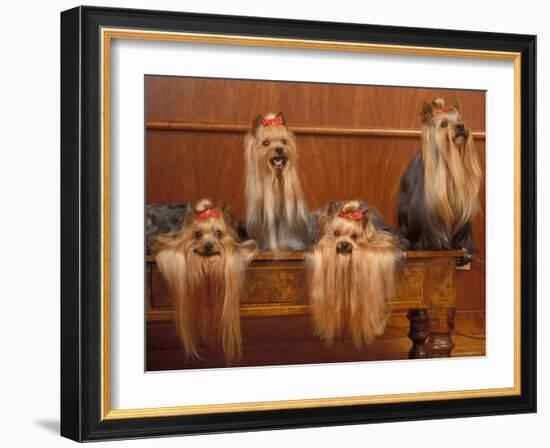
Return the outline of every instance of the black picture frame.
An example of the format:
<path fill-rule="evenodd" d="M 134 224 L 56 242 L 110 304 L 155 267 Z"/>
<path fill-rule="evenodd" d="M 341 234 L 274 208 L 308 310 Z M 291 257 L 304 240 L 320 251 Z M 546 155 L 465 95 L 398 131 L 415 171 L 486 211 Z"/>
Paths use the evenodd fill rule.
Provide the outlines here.
<path fill-rule="evenodd" d="M 525 35 L 321 22 L 92 7 L 78 7 L 61 13 L 61 435 L 79 441 L 305 427 L 536 412 L 536 99 L 536 36 Z M 520 360 L 521 394 L 512 396 L 278 410 L 101 420 L 101 260 L 100 243 L 101 229 L 100 76 L 100 31 L 103 27 L 311 40 L 387 44 L 408 46 L 469 49 L 521 53 L 521 356 Z"/>

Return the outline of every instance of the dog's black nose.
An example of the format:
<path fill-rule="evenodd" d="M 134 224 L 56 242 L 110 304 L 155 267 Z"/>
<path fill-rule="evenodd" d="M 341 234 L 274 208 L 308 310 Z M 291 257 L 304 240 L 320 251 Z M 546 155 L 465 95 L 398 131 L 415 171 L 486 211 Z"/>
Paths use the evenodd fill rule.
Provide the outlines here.
<path fill-rule="evenodd" d="M 204 244 L 204 248 L 205 252 L 210 252 L 213 248 L 213 244 L 209 242 L 207 242 Z"/>
<path fill-rule="evenodd" d="M 456 125 L 456 129 L 462 131 L 464 130 L 464 123 L 457 123 Z"/>
<path fill-rule="evenodd" d="M 342 253 L 349 253 L 352 251 L 352 247 L 351 243 L 347 242 L 340 242 L 337 246 L 337 252 Z"/>
<path fill-rule="evenodd" d="M 275 151 L 279 156 L 283 154 L 284 148 L 282 147 L 277 147 L 276 146 Z"/>

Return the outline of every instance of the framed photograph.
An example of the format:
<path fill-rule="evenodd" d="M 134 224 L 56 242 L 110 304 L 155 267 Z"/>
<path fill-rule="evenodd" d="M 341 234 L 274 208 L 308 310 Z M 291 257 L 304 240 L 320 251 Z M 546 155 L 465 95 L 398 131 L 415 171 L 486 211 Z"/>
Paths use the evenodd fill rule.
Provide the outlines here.
<path fill-rule="evenodd" d="M 536 325 L 535 36 L 88 7 L 80 7 L 61 13 L 62 326 L 61 331 L 61 434 L 76 441 L 536 412 Z"/>

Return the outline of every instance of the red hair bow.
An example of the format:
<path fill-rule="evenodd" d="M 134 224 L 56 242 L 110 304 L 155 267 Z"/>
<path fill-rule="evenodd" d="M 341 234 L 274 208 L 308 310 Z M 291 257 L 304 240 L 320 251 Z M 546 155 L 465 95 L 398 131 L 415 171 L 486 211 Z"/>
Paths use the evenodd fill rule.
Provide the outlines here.
<path fill-rule="evenodd" d="M 363 214 L 358 210 L 357 210 L 353 212 L 347 212 L 341 211 L 338 216 L 349 220 L 361 220 L 363 216 Z"/>
<path fill-rule="evenodd" d="M 273 118 L 263 118 L 262 123 L 263 126 L 270 126 L 283 125 L 283 119 L 281 115 L 279 115 Z"/>
<path fill-rule="evenodd" d="M 197 214 L 196 217 L 197 220 L 204 220 L 210 217 L 212 217 L 218 219 L 220 218 L 221 214 L 219 210 L 209 210 L 207 209 Z"/>

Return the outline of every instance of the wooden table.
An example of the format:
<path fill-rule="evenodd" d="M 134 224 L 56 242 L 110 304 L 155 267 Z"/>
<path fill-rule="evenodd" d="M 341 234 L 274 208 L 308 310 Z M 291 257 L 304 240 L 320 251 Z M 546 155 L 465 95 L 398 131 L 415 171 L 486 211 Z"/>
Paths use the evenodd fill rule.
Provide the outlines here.
<path fill-rule="evenodd" d="M 452 335 L 454 325 L 456 292 L 455 288 L 456 268 L 456 259 L 464 254 L 460 249 L 451 251 L 407 251 L 406 262 L 399 275 L 396 298 L 388 303 L 393 311 L 405 311 L 410 324 L 408 335 L 412 342 L 408 358 L 450 357 L 454 346 Z M 241 301 L 241 317 L 247 317 L 308 315 L 309 311 L 305 277 L 304 253 L 281 253 L 276 259 L 271 253 L 260 253 L 251 263 L 246 274 L 245 287 Z M 152 256 L 146 258 L 147 308 L 147 323 L 173 320 L 173 304 Z"/>

